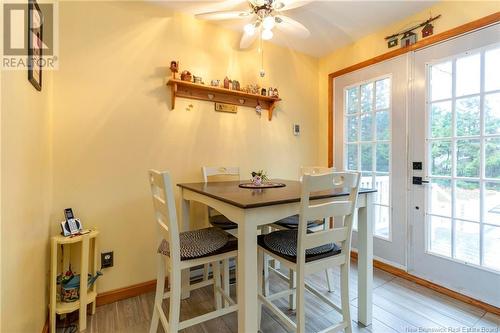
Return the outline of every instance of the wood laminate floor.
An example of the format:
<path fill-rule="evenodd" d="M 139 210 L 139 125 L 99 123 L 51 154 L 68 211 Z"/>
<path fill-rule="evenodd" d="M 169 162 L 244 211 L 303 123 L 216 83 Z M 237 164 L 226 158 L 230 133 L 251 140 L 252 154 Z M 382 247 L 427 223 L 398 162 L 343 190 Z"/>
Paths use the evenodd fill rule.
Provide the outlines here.
<path fill-rule="evenodd" d="M 357 314 L 357 267 L 354 261 L 351 271 L 351 314 L 353 321 L 353 332 L 401 333 L 414 332 L 499 332 L 500 317 L 428 289 L 380 270 L 374 269 L 373 324 L 367 328 L 356 322 Z M 98 307 L 96 315 L 88 317 L 88 327 L 86 332 L 97 333 L 133 333 L 148 332 L 154 297 L 154 292 Z M 340 314 L 310 294 L 306 292 L 307 332 L 317 332 L 340 320 Z M 181 321 L 213 310 L 213 294 L 211 286 L 192 292 L 190 299 L 181 301 Z M 237 332 L 237 318 L 235 313 L 183 330 L 187 333 L 222 333 Z M 262 332 L 284 333 L 288 331 L 271 312 L 264 309 L 262 317 Z M 319 273 L 307 279 L 336 303 L 340 305 L 339 292 L 329 293 L 326 288 L 325 273 Z M 286 283 L 271 273 L 271 292 L 284 289 Z M 287 311 L 287 299 L 283 299 L 275 303 L 294 320 L 294 311 Z M 340 277 L 338 270 L 334 270 L 334 277 L 337 290 L 339 290 Z M 164 310 L 168 309 L 167 301 L 164 301 Z M 231 286 L 234 298 L 235 286 Z M 58 332 L 66 331 L 59 328 Z M 160 328 L 157 332 L 163 332 Z"/>

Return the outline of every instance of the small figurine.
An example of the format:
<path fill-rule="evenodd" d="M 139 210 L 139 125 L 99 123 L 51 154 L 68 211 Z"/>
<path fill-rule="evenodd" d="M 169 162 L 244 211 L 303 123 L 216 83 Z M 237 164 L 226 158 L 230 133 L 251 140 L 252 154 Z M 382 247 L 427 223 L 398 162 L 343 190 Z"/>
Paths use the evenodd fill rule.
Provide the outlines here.
<path fill-rule="evenodd" d="M 230 82 L 228 77 L 226 76 L 224 80 L 224 87 L 225 89 L 229 89 L 229 82 Z"/>
<path fill-rule="evenodd" d="M 433 34 L 433 28 L 434 28 L 432 24 L 431 23 L 427 23 L 422 30 L 422 37 L 424 38 L 429 36 Z"/>
<path fill-rule="evenodd" d="M 179 65 L 178 61 L 171 61 L 170 68 L 171 71 L 173 75 L 174 80 L 177 72 L 178 74 Z"/>
<path fill-rule="evenodd" d="M 202 77 L 197 76 L 193 76 L 194 82 L 195 83 L 199 84 L 203 84 L 203 82 Z"/>
<path fill-rule="evenodd" d="M 277 88 L 274 88 L 273 93 L 273 97 L 275 98 L 279 98 L 279 94 Z"/>
<path fill-rule="evenodd" d="M 232 90 L 233 90 L 233 83 L 234 81 L 233 80 L 229 80 L 229 89 Z"/>
<path fill-rule="evenodd" d="M 233 80 L 233 90 L 235 90 L 239 91 L 240 89 L 240 85 L 239 81 L 235 80 Z"/>
<path fill-rule="evenodd" d="M 211 86 L 218 87 L 220 83 L 220 80 L 211 80 Z"/>
<path fill-rule="evenodd" d="M 181 73 L 181 80 L 186 81 L 187 81 L 191 82 L 192 80 L 192 75 L 189 71 L 185 70 Z"/>
<path fill-rule="evenodd" d="M 262 96 L 266 96 L 267 94 L 266 89 L 264 88 L 261 89 L 261 94 Z"/>
<path fill-rule="evenodd" d="M 273 96 L 273 88 L 271 87 L 269 87 L 268 92 L 268 96 L 271 97 Z"/>

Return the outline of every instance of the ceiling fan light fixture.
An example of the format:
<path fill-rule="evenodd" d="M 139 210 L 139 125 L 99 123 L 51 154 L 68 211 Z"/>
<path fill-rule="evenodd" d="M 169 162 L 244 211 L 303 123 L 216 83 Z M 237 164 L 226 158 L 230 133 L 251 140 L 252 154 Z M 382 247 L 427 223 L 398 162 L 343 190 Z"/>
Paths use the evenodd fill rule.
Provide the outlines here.
<path fill-rule="evenodd" d="M 264 29 L 269 30 L 270 30 L 274 27 L 275 23 L 275 21 L 274 17 L 270 16 L 268 16 L 264 18 L 262 24 Z"/>
<path fill-rule="evenodd" d="M 269 29 L 264 29 L 261 34 L 262 40 L 269 40 L 273 38 L 273 32 Z"/>
<path fill-rule="evenodd" d="M 255 34 L 256 29 L 254 24 L 253 23 L 249 23 L 244 26 L 244 32 L 249 35 L 251 36 Z"/>

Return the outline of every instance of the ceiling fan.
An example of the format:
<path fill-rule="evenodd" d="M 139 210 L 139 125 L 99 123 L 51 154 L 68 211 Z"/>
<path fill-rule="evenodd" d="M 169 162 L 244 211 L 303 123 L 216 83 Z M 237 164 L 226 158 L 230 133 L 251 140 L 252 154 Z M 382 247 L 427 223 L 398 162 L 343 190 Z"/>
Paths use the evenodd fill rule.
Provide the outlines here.
<path fill-rule="evenodd" d="M 242 11 L 219 11 L 203 13 L 195 15 L 197 18 L 209 20 L 221 20 L 244 19 L 251 20 L 243 28 L 243 34 L 240 43 L 240 48 L 244 49 L 249 47 L 259 35 L 262 40 L 269 40 L 273 38 L 273 28 L 275 28 L 289 34 L 302 38 L 307 38 L 310 34 L 309 30 L 302 24 L 291 18 L 282 14 L 282 12 L 303 6 L 312 1 L 288 0 L 248 0 L 249 9 Z M 229 0 L 228 4 L 233 5 L 247 1 L 243 0 Z"/>

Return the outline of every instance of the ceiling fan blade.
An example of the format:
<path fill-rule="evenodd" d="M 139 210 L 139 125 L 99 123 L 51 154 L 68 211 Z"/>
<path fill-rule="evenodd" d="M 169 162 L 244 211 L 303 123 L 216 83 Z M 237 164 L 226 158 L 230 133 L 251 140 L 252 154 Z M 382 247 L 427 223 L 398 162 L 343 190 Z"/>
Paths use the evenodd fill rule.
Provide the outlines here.
<path fill-rule="evenodd" d="M 278 15 L 280 16 L 276 16 L 277 20 L 276 28 L 286 33 L 292 34 L 298 37 L 302 38 L 306 38 L 310 36 L 310 32 L 304 25 L 293 19 L 287 16 Z"/>
<path fill-rule="evenodd" d="M 197 14 L 195 16 L 196 18 L 208 20 L 225 20 L 240 19 L 248 17 L 251 13 L 247 11 L 214 11 L 216 12 L 212 12 Z"/>
<path fill-rule="evenodd" d="M 273 3 L 273 6 L 276 10 L 283 11 L 289 10 L 301 7 L 306 5 L 313 1 L 311 0 L 278 0 Z"/>
<path fill-rule="evenodd" d="M 252 35 L 245 33 L 244 32 L 240 41 L 240 47 L 241 49 L 245 49 L 251 46 L 256 39 L 258 35 L 258 32 L 253 33 Z"/>

